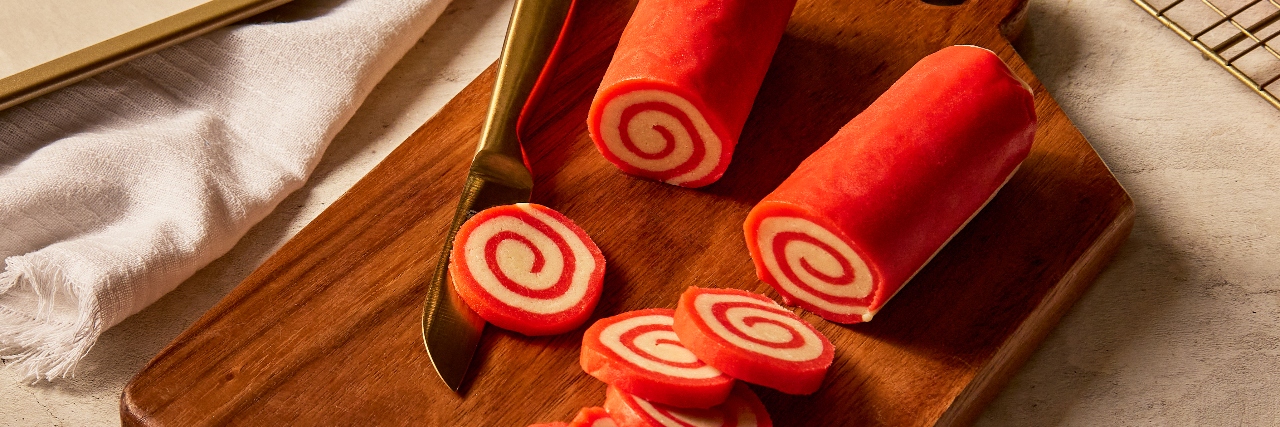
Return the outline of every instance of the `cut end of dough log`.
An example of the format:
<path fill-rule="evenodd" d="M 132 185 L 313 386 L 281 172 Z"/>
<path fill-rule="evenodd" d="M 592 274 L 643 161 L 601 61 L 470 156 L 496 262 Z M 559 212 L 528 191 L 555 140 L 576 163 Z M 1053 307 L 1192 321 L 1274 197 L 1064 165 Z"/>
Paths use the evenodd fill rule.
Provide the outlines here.
<path fill-rule="evenodd" d="M 734 144 L 726 142 L 711 123 L 698 102 L 683 95 L 673 88 L 655 84 L 631 81 L 619 84 L 602 93 L 593 104 L 589 122 L 592 136 L 601 153 L 610 161 L 626 173 L 684 187 L 701 187 L 718 180 L 727 168 Z"/>
<path fill-rule="evenodd" d="M 757 263 L 757 275 L 782 295 L 785 303 L 801 307 L 818 314 L 825 319 L 841 323 L 868 322 L 885 302 L 877 299 L 876 290 L 877 281 L 868 264 L 855 248 L 855 244 L 837 229 L 826 224 L 825 220 L 807 214 L 801 210 L 781 203 L 762 202 L 749 215 L 744 227 L 750 252 Z"/>

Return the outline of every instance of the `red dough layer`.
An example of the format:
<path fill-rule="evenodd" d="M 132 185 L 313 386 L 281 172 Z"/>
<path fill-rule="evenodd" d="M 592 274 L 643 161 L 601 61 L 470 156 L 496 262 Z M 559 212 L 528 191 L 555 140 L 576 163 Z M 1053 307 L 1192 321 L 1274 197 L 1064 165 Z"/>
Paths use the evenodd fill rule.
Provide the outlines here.
<path fill-rule="evenodd" d="M 614 387 L 609 387 L 606 395 L 605 408 L 620 427 L 770 427 L 772 423 L 769 414 L 760 399 L 745 385 L 737 384 L 730 395 L 724 403 L 709 409 L 683 409 L 645 401 L 620 391 Z"/>
<path fill-rule="evenodd" d="M 674 329 L 682 344 L 702 360 L 735 378 L 791 394 L 811 394 L 819 388 L 834 357 L 834 348 L 827 338 L 809 324 L 766 296 L 734 289 L 710 289 L 690 287 L 682 295 L 675 313 Z"/>
<path fill-rule="evenodd" d="M 584 335 L 580 358 L 581 367 L 589 374 L 625 392 L 652 402 L 687 408 L 708 408 L 722 403 L 729 394 L 733 385 L 733 378 L 704 363 L 681 345 L 672 327 L 674 311 L 669 309 L 648 309 L 629 312 L 599 320 L 588 329 Z"/>
<path fill-rule="evenodd" d="M 604 408 L 600 407 L 587 407 L 580 410 L 576 417 L 568 424 L 568 427 L 617 427 L 618 425 L 614 419 L 610 416 Z"/>
<path fill-rule="evenodd" d="M 589 113 L 588 129 L 601 153 L 624 172 L 687 187 L 701 187 L 716 181 L 724 173 L 790 15 L 797 0 L 641 0 L 626 27 Z M 661 91 L 687 101 L 686 107 L 643 95 L 646 91 Z M 604 122 L 613 123 L 612 130 L 620 137 L 606 139 Z M 637 159 L 648 161 L 665 160 L 668 165 L 635 165 Z M 662 116 L 660 123 L 649 120 Z M 683 152 L 678 146 L 692 147 Z"/>
<path fill-rule="evenodd" d="M 457 234 L 450 259 L 449 271 L 455 288 L 464 301 L 485 320 L 499 327 L 532 336 L 556 334 L 575 329 L 589 318 L 601 294 L 605 263 L 602 253 L 582 229 L 558 212 L 541 205 L 522 203 L 491 208 L 478 213 L 463 224 Z"/>
<path fill-rule="evenodd" d="M 797 167 L 790 177 L 752 209 L 744 225 L 745 238 L 761 279 L 774 287 L 789 305 L 798 305 L 836 323 L 867 322 L 936 252 L 994 196 L 1029 153 L 1037 126 L 1032 92 L 993 52 L 973 46 L 952 46 L 923 58 L 870 106 Z"/>
<path fill-rule="evenodd" d="M 618 425 L 603 407 L 585 407 L 580 410 L 573 420 L 567 423 L 563 422 L 554 422 L 534 424 L 527 427 L 618 427 Z"/>

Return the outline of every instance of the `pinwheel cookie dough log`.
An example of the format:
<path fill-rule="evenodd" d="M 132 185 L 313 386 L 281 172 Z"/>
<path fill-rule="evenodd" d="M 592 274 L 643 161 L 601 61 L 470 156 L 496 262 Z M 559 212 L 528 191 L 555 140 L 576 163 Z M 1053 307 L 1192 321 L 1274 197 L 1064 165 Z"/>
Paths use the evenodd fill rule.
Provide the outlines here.
<path fill-rule="evenodd" d="M 751 210 L 744 224 L 745 238 L 760 278 L 775 288 L 789 305 L 798 305 L 836 323 L 866 322 L 970 220 L 1009 179 L 1029 153 L 1037 125 L 1032 92 L 992 51 L 972 46 L 952 46 L 921 59 L 870 106 L 836 133 L 826 144 L 801 163 L 785 181 Z"/>
<path fill-rule="evenodd" d="M 785 27 L 797 0 L 641 0 L 622 35 L 599 90 L 591 106 L 588 121 L 589 132 L 601 153 L 624 172 L 686 187 L 702 187 L 722 177 Z"/>

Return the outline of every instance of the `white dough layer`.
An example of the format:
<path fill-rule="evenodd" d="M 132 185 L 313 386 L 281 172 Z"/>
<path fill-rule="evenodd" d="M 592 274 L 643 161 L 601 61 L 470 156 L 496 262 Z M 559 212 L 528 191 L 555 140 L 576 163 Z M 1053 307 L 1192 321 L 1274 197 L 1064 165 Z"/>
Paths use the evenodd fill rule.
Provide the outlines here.
<path fill-rule="evenodd" d="M 709 379 L 722 375 L 720 371 L 708 365 L 695 368 L 684 367 L 661 363 L 644 357 L 628 346 L 621 342 L 621 335 L 640 326 L 655 324 L 667 326 L 668 329 L 645 332 L 635 338 L 634 347 L 656 358 L 677 363 L 693 363 L 699 361 L 694 354 L 682 346 L 657 342 L 661 340 L 679 341 L 674 331 L 668 328 L 673 324 L 673 317 L 666 315 L 644 315 L 630 318 L 607 326 L 601 331 L 600 340 L 608 348 L 624 359 L 644 369 L 675 377 L 694 379 Z"/>
<path fill-rule="evenodd" d="M 822 355 L 824 347 L 822 339 L 804 322 L 778 310 L 787 311 L 776 304 L 741 295 L 705 293 L 697 295 L 694 300 L 694 307 L 698 315 L 717 336 L 738 347 L 773 358 L 794 362 L 803 362 L 816 359 Z M 798 335 L 803 344 L 799 347 L 789 348 L 773 347 L 749 340 L 731 330 L 729 326 L 756 339 L 770 343 L 787 343 Z M 727 325 L 714 315 L 714 306 L 725 303 L 750 304 L 746 307 L 740 306 L 729 308 L 725 313 Z M 759 322 L 754 325 L 747 325 L 744 320 L 749 317 L 757 317 L 766 319 L 786 326 L 765 322 Z"/>
<path fill-rule="evenodd" d="M 468 270 L 476 282 L 493 297 L 509 305 L 536 314 L 550 314 L 560 312 L 577 305 L 586 294 L 596 261 L 589 249 L 579 236 L 562 223 L 526 204 L 517 204 L 517 206 L 535 219 L 546 224 L 568 244 L 571 254 L 563 254 L 551 237 L 518 218 L 506 216 L 493 218 L 475 227 L 468 239 L 464 248 Z M 532 298 L 518 294 L 500 284 L 494 272 L 490 270 L 485 259 L 485 246 L 497 233 L 509 231 L 527 238 L 544 257 L 543 269 L 538 273 L 531 273 L 534 257 L 533 251 L 521 243 L 510 240 L 499 243 L 495 254 L 499 268 L 513 281 L 519 285 L 534 290 L 544 290 L 554 286 L 564 270 L 566 256 L 572 256 L 577 263 L 570 276 L 570 285 L 563 294 L 549 299 Z"/>
<path fill-rule="evenodd" d="M 775 216 L 762 220 L 757 231 L 757 244 L 766 269 L 784 291 L 798 299 L 833 313 L 865 315 L 869 314 L 866 306 L 846 305 L 831 302 L 828 298 L 814 294 L 800 287 L 785 275 L 774 251 L 774 240 L 780 232 L 795 232 L 809 236 L 835 249 L 836 253 L 831 253 L 812 243 L 795 240 L 788 242 L 783 249 L 782 258 L 790 269 L 803 284 L 816 291 L 830 297 L 853 298 L 864 298 L 872 292 L 872 276 L 866 263 L 846 242 L 830 230 L 804 218 Z M 837 256 L 848 262 L 853 270 L 853 283 L 839 284 L 828 283 L 805 270 L 800 263 L 802 259 L 820 273 L 832 276 L 841 276 L 842 267 Z"/>
<path fill-rule="evenodd" d="M 662 128 L 669 131 L 675 141 L 675 148 L 668 156 L 657 159 L 644 159 L 627 149 L 622 142 L 622 114 L 630 106 L 641 103 L 657 102 L 672 106 L 684 113 L 693 124 L 697 134 L 705 145 L 704 156 L 693 169 L 686 173 L 667 179 L 667 183 L 680 184 L 703 178 L 713 171 L 721 159 L 722 143 L 700 111 L 684 98 L 664 90 L 649 89 L 629 92 L 611 99 L 603 109 L 600 127 L 602 138 L 611 153 L 622 161 L 634 167 L 648 171 L 659 172 L 670 170 L 688 161 L 694 153 L 692 133 L 683 126 L 678 118 L 664 112 L 649 110 L 635 114 L 625 126 L 627 134 L 637 149 L 650 154 L 659 152 L 668 142 L 656 128 Z"/>

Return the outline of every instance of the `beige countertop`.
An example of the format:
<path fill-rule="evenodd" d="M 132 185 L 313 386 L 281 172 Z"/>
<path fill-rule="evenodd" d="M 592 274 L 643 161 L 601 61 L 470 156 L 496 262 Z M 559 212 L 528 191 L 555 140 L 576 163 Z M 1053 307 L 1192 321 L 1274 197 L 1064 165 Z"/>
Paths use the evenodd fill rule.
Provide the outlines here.
<path fill-rule="evenodd" d="M 0 0 L 0 52 L 0 79 L 31 67 L 89 46 L 102 40 L 117 36 L 164 18 L 207 2 L 207 0 L 115 0 L 109 1 L 53 0 L 32 1 L 22 0 Z"/>
<path fill-rule="evenodd" d="M 1017 45 L 1039 77 L 1130 192 L 1138 210 L 1133 234 L 1113 262 L 980 419 L 982 426 L 1077 425 L 1280 425 L 1280 260 L 1280 113 L 1127 0 L 1032 0 L 1029 29 Z M 330 147 L 307 185 L 292 195 L 226 255 L 204 269 L 159 302 L 105 333 L 81 366 L 77 379 L 28 386 L 9 370 L 0 370 L 0 425 L 100 426 L 118 424 L 118 397 L 125 383 L 157 352 L 368 171 L 496 58 L 512 0 L 455 0 L 442 17 L 375 90 Z"/>

